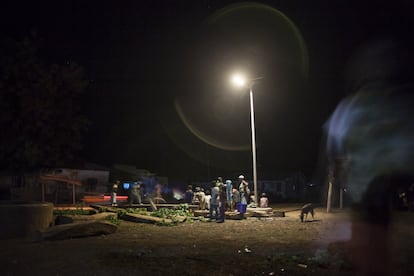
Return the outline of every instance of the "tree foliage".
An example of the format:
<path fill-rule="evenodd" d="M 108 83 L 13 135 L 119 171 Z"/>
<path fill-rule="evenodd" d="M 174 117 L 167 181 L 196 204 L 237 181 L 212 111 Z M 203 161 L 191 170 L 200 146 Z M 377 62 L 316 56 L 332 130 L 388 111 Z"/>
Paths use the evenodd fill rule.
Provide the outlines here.
<path fill-rule="evenodd" d="M 74 157 L 74 153 L 81 148 L 81 137 L 87 126 L 87 120 L 80 114 L 80 99 L 85 90 L 87 83 L 83 76 L 83 71 L 81 67 L 73 63 L 60 65 L 54 64 L 48 65 L 41 60 L 31 39 L 26 38 L 21 41 L 3 40 L 0 46 L 0 127 L 1 131 L 0 138 L 0 166 L 4 169 L 11 169 L 15 171 L 22 171 L 43 166 L 58 166 Z"/>

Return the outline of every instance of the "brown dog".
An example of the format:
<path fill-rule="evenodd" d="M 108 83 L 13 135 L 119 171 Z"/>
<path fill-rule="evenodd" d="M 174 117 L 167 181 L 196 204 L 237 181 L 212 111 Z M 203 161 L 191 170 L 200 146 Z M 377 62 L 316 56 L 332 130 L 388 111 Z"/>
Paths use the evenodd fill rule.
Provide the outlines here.
<path fill-rule="evenodd" d="M 303 222 L 307 220 L 308 213 L 310 213 L 312 216 L 312 221 L 314 218 L 314 205 L 311 203 L 307 203 L 309 204 L 305 204 L 301 209 L 301 213 L 300 216 L 301 222 Z"/>

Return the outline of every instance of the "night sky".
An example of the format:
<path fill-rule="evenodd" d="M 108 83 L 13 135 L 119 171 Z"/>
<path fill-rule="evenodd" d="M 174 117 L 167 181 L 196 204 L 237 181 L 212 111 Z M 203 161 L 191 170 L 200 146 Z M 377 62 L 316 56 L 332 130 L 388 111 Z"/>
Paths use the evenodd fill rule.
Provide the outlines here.
<path fill-rule="evenodd" d="M 2 36 L 21 38 L 35 33 L 40 45 L 40 54 L 45 61 L 63 64 L 75 62 L 84 68 L 89 84 L 82 106 L 91 123 L 84 139 L 82 158 L 103 165 L 110 166 L 116 163 L 130 164 L 176 180 L 211 180 L 220 175 L 231 179 L 242 173 L 251 178 L 250 123 L 248 91 L 234 91 L 227 82 L 232 69 L 244 69 L 254 77 L 260 76 L 265 78 L 254 87 L 257 137 L 258 179 L 274 179 L 301 170 L 310 180 L 315 174 L 320 153 L 323 149 L 322 127 L 341 99 L 350 92 L 346 72 L 349 61 L 360 46 L 377 38 L 395 36 L 409 41 L 412 34 L 414 5 L 409 1 L 348 1 L 296 0 L 258 1 L 278 10 L 288 17 L 300 31 L 307 48 L 308 74 L 298 46 L 280 18 L 272 18 L 264 11 L 223 16 L 219 10 L 238 1 L 167 1 L 155 0 L 150 1 L 38 1 L 8 1 L 2 4 L 0 15 Z"/>

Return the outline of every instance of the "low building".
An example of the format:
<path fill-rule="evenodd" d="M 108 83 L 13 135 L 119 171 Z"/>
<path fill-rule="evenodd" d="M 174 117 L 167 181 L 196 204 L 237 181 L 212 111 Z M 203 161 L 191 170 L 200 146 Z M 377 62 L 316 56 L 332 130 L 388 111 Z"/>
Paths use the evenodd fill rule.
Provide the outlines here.
<path fill-rule="evenodd" d="M 86 195 L 95 195 L 107 193 L 109 185 L 109 169 L 92 163 L 85 163 L 81 165 L 56 168 L 47 168 L 18 176 L 12 176 L 10 173 L 4 172 L 0 175 L 0 183 L 1 199 L 33 201 L 45 201 L 52 202 L 56 204 L 73 204 L 79 202 Z"/>

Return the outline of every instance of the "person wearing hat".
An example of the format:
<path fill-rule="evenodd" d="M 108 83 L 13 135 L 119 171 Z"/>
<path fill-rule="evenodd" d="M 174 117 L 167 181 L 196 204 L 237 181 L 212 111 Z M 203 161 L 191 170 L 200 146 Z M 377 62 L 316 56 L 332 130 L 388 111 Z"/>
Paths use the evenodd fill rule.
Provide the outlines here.
<path fill-rule="evenodd" d="M 239 189 L 241 201 L 242 204 L 247 204 L 247 200 L 250 194 L 250 190 L 248 186 L 248 182 L 246 181 L 245 180 L 243 175 L 241 175 L 237 178 L 239 179 Z"/>

